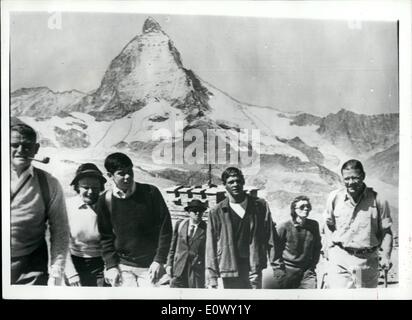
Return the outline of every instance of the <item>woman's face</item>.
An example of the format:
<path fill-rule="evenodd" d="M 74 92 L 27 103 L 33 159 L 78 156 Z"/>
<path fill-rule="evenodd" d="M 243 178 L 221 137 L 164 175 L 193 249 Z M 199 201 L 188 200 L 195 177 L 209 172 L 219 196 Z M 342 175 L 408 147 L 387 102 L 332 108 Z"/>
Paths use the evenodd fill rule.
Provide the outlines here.
<path fill-rule="evenodd" d="M 79 194 L 85 204 L 91 205 L 94 204 L 97 200 L 101 191 L 101 184 L 99 179 L 95 177 L 83 177 L 85 178 L 81 178 L 78 182 L 78 186 Z"/>
<path fill-rule="evenodd" d="M 302 218 L 306 218 L 309 214 L 312 208 L 310 202 L 306 200 L 299 200 L 295 205 L 295 212 L 297 215 L 298 216 Z"/>

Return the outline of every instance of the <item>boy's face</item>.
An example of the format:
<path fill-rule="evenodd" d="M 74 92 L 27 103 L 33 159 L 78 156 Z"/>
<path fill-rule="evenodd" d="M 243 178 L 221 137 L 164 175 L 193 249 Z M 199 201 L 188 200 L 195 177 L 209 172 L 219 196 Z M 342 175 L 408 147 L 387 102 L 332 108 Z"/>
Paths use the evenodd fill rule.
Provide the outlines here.
<path fill-rule="evenodd" d="M 93 205 L 97 200 L 101 191 L 101 184 L 99 179 L 98 178 L 89 176 L 90 177 L 85 177 L 80 179 L 78 182 L 78 186 L 79 194 L 83 201 L 85 203 L 89 205 Z"/>
<path fill-rule="evenodd" d="M 108 173 L 108 176 L 112 178 L 116 186 L 121 190 L 125 192 L 130 189 L 131 189 L 134 182 L 134 176 L 133 167 L 131 166 L 129 167 L 128 167 L 117 170 L 112 174 Z"/>

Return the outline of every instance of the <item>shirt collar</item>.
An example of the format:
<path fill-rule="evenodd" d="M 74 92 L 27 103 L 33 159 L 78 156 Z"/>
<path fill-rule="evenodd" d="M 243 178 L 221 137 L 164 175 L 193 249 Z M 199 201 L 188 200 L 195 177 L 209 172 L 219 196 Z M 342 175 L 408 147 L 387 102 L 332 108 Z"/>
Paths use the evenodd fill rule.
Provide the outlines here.
<path fill-rule="evenodd" d="M 135 192 L 136 188 L 136 183 L 133 183 L 132 188 L 126 192 L 125 192 L 120 189 L 114 184 L 113 185 L 113 195 L 118 198 L 124 199 L 129 197 Z"/>

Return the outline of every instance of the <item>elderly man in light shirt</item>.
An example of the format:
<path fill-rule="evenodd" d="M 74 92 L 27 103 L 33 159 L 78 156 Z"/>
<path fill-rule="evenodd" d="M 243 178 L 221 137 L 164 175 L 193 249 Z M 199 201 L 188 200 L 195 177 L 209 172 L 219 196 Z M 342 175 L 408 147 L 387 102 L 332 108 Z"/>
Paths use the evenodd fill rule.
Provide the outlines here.
<path fill-rule="evenodd" d="M 24 123 L 16 123 L 11 126 L 10 138 L 11 173 L 11 285 L 61 285 L 63 276 L 69 238 L 69 232 L 65 201 L 61 185 L 56 179 L 48 173 L 32 166 L 32 161 L 40 148 L 35 130 Z M 48 247 L 46 241 L 47 222 L 50 229 L 50 262 L 48 255 Z"/>

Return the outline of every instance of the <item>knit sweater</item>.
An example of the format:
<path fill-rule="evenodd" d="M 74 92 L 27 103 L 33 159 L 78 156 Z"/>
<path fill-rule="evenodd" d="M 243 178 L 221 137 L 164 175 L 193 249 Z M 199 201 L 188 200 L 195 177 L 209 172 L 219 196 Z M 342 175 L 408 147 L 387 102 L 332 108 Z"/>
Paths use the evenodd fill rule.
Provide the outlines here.
<path fill-rule="evenodd" d="M 277 229 L 278 239 L 276 242 L 276 265 L 279 267 L 289 266 L 290 267 L 304 269 L 315 269 L 320 257 L 321 241 L 318 222 L 307 218 L 303 226 L 298 226 L 291 220 L 281 223 Z"/>
<path fill-rule="evenodd" d="M 27 255 L 31 253 L 43 243 L 48 222 L 50 229 L 50 271 L 53 276 L 60 276 L 64 268 L 68 248 L 69 236 L 69 230 L 64 195 L 60 184 L 56 178 L 45 172 L 50 194 L 50 200 L 48 214 L 46 217 L 45 208 L 46 208 L 42 197 L 38 174 L 30 167 L 26 176 L 30 175 L 29 180 L 18 193 L 10 204 L 11 210 L 11 257 L 19 257 Z M 23 182 L 19 178 L 13 183 L 17 186 Z M 12 175 L 12 181 L 17 178 Z"/>
<path fill-rule="evenodd" d="M 172 236 L 172 225 L 169 211 L 160 192 L 156 187 L 145 184 L 136 183 L 136 189 L 134 193 L 125 199 L 121 199 L 111 195 L 111 210 L 107 207 L 105 194 L 101 195 L 97 203 L 96 210 L 98 214 L 98 228 L 101 235 L 101 241 L 103 257 L 107 269 L 118 265 L 119 263 L 137 267 L 149 267 L 153 261 L 163 264 L 166 262 Z"/>

